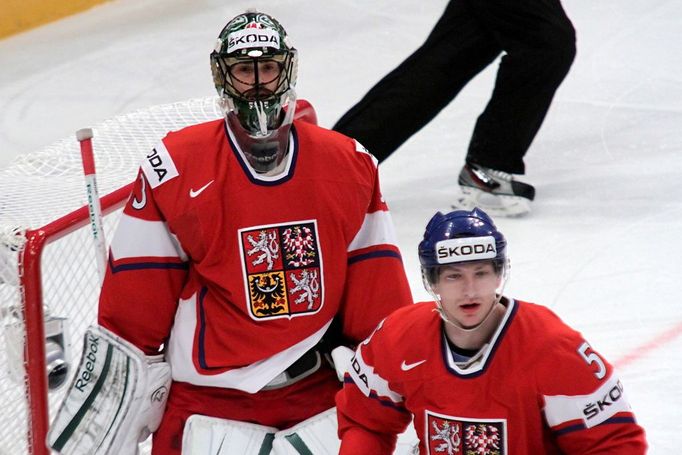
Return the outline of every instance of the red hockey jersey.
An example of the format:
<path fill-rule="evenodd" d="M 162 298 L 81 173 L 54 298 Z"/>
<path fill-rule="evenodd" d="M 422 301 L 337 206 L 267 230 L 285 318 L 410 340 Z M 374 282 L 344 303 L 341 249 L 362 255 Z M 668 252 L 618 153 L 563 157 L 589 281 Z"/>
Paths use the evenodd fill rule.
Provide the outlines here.
<path fill-rule="evenodd" d="M 199 385 L 233 388 L 254 394 L 318 342 L 338 312 L 345 337 L 359 343 L 389 311 L 412 302 L 388 209 L 381 195 L 375 158 L 352 139 L 305 122 L 295 121 L 291 129 L 288 155 L 284 170 L 274 177 L 253 173 L 224 120 L 215 120 L 171 133 L 145 158 L 131 197 L 125 208 L 111 246 L 109 264 L 100 299 L 99 322 L 152 355 L 165 345 L 174 380 Z"/>
<path fill-rule="evenodd" d="M 586 454 L 590 453 L 643 454 L 646 449 L 644 431 L 636 423 L 621 383 L 608 363 L 584 341 L 581 335 L 567 326 L 549 309 L 526 302 L 508 301 L 505 316 L 479 361 L 464 369 L 454 362 L 452 352 L 442 330 L 443 323 L 432 302 L 421 303 L 397 311 L 380 324 L 374 333 L 358 347 L 344 388 L 337 395 L 340 435 L 343 439 L 341 454 L 380 453 L 390 454 L 395 443 L 395 435 L 403 431 L 412 419 L 420 441 L 420 453 L 432 455 L 479 454 Z"/>

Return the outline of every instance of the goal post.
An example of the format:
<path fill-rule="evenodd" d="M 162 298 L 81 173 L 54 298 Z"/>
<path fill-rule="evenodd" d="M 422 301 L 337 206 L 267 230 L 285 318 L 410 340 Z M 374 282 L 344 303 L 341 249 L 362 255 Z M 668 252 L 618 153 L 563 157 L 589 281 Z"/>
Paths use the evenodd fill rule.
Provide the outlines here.
<path fill-rule="evenodd" d="M 26 390 L 30 420 L 28 439 L 32 454 L 50 454 L 45 444 L 45 439 L 49 426 L 49 412 L 48 389 L 48 378 L 46 374 L 46 354 L 45 345 L 46 335 L 44 327 L 43 296 L 41 260 L 44 247 L 90 224 L 90 215 L 88 207 L 83 207 L 36 230 L 28 230 L 25 234 L 25 243 L 19 254 L 18 266 L 23 303 L 23 319 L 25 323 L 25 346 L 24 355 Z M 108 215 L 124 205 L 133 187 L 131 183 L 103 197 L 101 203 L 103 215 Z"/>

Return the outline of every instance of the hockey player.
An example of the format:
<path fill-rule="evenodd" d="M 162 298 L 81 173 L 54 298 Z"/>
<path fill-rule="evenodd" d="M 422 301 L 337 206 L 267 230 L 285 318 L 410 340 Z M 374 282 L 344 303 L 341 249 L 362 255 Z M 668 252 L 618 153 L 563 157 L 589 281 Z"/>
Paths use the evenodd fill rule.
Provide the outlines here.
<path fill-rule="evenodd" d="M 338 453 L 334 395 L 343 385 L 325 359 L 336 344 L 356 345 L 391 311 L 412 302 L 387 205 L 380 192 L 376 160 L 352 138 L 294 119 L 298 55 L 281 25 L 268 14 L 251 11 L 233 18 L 222 31 L 210 59 L 215 84 L 226 117 L 170 133 L 146 157 L 112 243 L 99 305 L 98 326 L 88 331 L 83 359 L 75 381 L 49 435 L 52 447 L 65 453 L 94 453 L 95 448 L 117 454 L 134 453 L 138 439 L 154 431 L 153 454 L 268 453 Z"/>
<path fill-rule="evenodd" d="M 509 269 L 505 238 L 483 211 L 476 209 L 435 215 L 427 225 L 419 250 L 424 285 L 436 301 L 420 303 L 398 310 L 380 323 L 372 335 L 358 347 L 343 389 L 337 396 L 341 454 L 390 454 L 396 442 L 396 434 L 401 433 L 413 418 L 422 454 L 582 454 L 591 453 L 644 454 L 647 446 L 643 429 L 637 425 L 622 384 L 611 365 L 576 332 L 545 307 L 504 297 L 502 293 Z"/>

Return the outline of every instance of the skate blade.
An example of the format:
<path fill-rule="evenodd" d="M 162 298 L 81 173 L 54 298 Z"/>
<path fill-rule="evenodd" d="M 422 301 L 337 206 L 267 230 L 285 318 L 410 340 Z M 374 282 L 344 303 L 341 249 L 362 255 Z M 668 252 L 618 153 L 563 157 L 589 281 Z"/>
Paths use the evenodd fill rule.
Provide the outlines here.
<path fill-rule="evenodd" d="M 527 214 L 531 211 L 530 202 L 528 199 L 518 196 L 504 195 L 495 195 L 475 188 L 465 187 L 460 187 L 461 194 L 451 206 L 455 209 L 471 210 L 477 206 L 482 209 L 491 216 L 514 217 L 521 217 Z"/>

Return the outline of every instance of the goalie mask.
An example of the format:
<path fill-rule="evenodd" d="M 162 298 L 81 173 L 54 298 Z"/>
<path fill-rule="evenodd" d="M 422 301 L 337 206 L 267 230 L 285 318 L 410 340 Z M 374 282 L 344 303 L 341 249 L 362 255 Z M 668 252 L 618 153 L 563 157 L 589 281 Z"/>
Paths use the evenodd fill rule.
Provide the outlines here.
<path fill-rule="evenodd" d="M 496 290 L 496 298 L 499 303 L 508 275 L 509 263 L 506 253 L 507 242 L 502 233 L 498 230 L 490 217 L 482 210 L 475 208 L 471 211 L 459 210 L 444 214 L 438 212 L 431 219 L 427 225 L 423 238 L 418 247 L 418 251 L 424 286 L 436 301 L 440 315 L 447 322 L 460 326 L 455 322 L 451 321 L 444 312 L 440 296 L 435 293 L 433 287 L 438 281 L 441 268 L 448 265 L 484 261 L 491 261 L 495 272 L 499 277 L 499 284 Z"/>
<path fill-rule="evenodd" d="M 275 19 L 264 13 L 249 11 L 234 18 L 224 27 L 219 36 L 215 48 L 210 57 L 214 83 L 229 125 L 254 171 L 262 173 L 272 170 L 282 162 L 288 151 L 288 135 L 294 114 L 296 97 L 294 89 L 297 75 L 297 51 L 289 44 L 286 31 Z"/>

